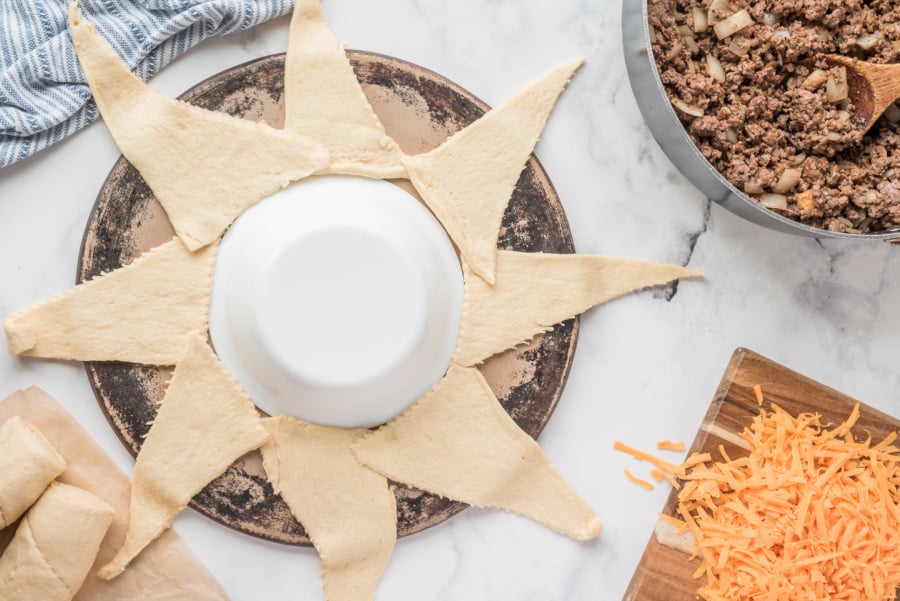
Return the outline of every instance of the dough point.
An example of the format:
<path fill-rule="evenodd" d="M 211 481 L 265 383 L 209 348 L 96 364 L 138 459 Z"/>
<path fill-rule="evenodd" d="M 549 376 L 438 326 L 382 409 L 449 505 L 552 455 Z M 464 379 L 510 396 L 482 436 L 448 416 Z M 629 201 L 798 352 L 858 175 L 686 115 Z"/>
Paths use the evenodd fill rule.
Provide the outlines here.
<path fill-rule="evenodd" d="M 112 49 L 94 30 L 94 26 L 82 20 L 75 2 L 70 5 L 69 28 L 81 65 L 103 118 L 120 150 L 137 169 L 165 210 L 177 234 L 192 251 L 216 240 L 240 213 L 266 196 L 329 165 L 330 157 L 325 147 L 311 139 L 255 122 L 204 109 L 164 96 L 133 75 Z"/>
<path fill-rule="evenodd" d="M 380 179 L 406 177 L 406 171 L 401 161 L 403 155 L 397 143 L 385 133 L 384 127 L 372 109 L 361 87 L 343 48 L 324 20 L 318 0 L 297 0 L 291 22 L 290 39 L 285 66 L 285 129 L 314 139 L 327 147 L 332 155 L 332 164 L 324 172 L 328 173 L 357 175 Z"/>
<path fill-rule="evenodd" d="M 556 67 L 508 102 L 489 112 L 430 152 L 404 159 L 411 181 L 426 203 L 442 223 L 474 273 L 489 283 L 493 284 L 498 238 L 502 219 L 515 187 L 558 97 L 583 61 L 579 59 Z"/>
<path fill-rule="evenodd" d="M 322 560 L 322 575 L 325 597 L 329 601 L 372 601 L 395 544 L 397 511 L 394 494 L 384 477 L 359 464 L 351 451 L 351 444 L 367 433 L 366 429 L 343 429 L 309 424 L 288 417 L 265 420 L 271 435 L 270 441 L 262 447 L 265 470 L 276 491 L 280 493 L 297 519 L 302 523 Z"/>
<path fill-rule="evenodd" d="M 105 361 L 116 360 L 155 365 L 173 365 L 183 353 L 189 332 L 207 329 L 209 301 L 217 244 L 192 253 L 176 238 L 147 252 L 126 266 L 88 281 L 55 298 L 10 316 L 4 322 L 10 352 L 29 356 L 86 361 Z"/>
<path fill-rule="evenodd" d="M 656 264 L 630 259 L 591 255 L 532 253 L 499 251 L 495 284 L 491 287 L 466 268 L 464 276 L 465 285 L 460 338 L 453 362 L 465 366 L 477 365 L 493 355 L 527 341 L 537 334 L 550 330 L 554 325 L 580 314 L 593 306 L 641 289 L 666 283 L 680 278 L 697 277 L 700 273 L 675 265 Z"/>
<path fill-rule="evenodd" d="M 196 333 L 189 337 L 185 355 L 178 363 L 156 417 L 137 457 L 131 496 L 130 521 L 124 544 L 114 559 L 100 570 L 100 578 L 110 579 L 120 574 L 139 553 L 169 527 L 177 514 L 211 481 L 223 473 L 239 457 L 261 446 L 269 437 L 253 404 L 220 363 L 204 337 Z"/>
<path fill-rule="evenodd" d="M 534 440 L 518 427 L 501 406 L 477 368 L 451 367 L 445 379 L 408 411 L 354 445 L 358 460 L 390 479 L 475 506 L 505 509 L 528 517 L 570 537 L 581 540 L 598 536 L 602 524 L 587 504 L 566 483 Z"/>

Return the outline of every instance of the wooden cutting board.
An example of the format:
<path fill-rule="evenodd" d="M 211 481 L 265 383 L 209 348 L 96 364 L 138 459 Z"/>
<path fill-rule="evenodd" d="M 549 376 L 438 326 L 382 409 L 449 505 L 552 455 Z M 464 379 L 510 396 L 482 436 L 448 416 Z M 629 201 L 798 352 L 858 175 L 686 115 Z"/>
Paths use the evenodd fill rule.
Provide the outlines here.
<path fill-rule="evenodd" d="M 773 402 L 793 415 L 806 412 L 822 414 L 824 423 L 840 423 L 848 416 L 857 401 L 746 349 L 737 349 L 731 360 L 688 454 L 708 452 L 718 458 L 718 445 L 723 445 L 730 456 L 734 457 L 747 454 L 738 435 L 761 412 L 753 388 L 757 383 L 761 386 L 765 399 L 764 407 Z M 699 598 L 696 592 L 705 579 L 693 579 L 692 575 L 699 566 L 699 558 L 689 562 L 690 542 L 676 535 L 673 527 L 659 520 L 622 601 L 695 601 Z M 900 430 L 900 421 L 861 403 L 861 414 L 853 433 L 869 433 L 877 442 L 893 431 Z M 677 517 L 677 493 L 672 491 L 661 513 Z"/>

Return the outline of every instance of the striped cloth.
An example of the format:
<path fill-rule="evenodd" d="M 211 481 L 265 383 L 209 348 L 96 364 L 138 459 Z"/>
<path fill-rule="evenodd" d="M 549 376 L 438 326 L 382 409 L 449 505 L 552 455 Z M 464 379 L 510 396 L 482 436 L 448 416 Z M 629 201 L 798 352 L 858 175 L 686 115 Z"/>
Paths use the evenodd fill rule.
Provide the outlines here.
<path fill-rule="evenodd" d="M 0 0 L 0 168 L 21 160 L 78 131 L 96 118 L 97 110 L 83 76 L 66 26 L 69 0 Z M 194 45 L 207 38 L 243 30 L 292 10 L 294 0 L 79 0 L 85 19 L 95 24 L 97 30 L 136 73 L 145 80 Z"/>

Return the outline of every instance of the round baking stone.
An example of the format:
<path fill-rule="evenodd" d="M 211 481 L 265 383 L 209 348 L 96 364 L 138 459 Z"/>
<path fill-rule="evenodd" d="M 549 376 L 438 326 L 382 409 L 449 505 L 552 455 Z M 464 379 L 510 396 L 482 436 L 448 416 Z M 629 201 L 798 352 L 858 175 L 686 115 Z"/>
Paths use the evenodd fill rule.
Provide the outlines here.
<path fill-rule="evenodd" d="M 348 50 L 348 56 L 365 93 L 387 131 L 408 155 L 428 151 L 482 115 L 489 107 L 464 89 L 429 70 L 398 59 L 372 53 Z M 78 283 L 127 264 L 147 250 L 172 239 L 174 232 L 165 214 L 138 172 L 122 157 L 111 169 L 87 224 L 77 270 Z M 562 393 L 576 345 L 578 318 L 566 322 L 530 343 L 490 358 L 480 368 L 501 404 L 519 426 L 535 439 L 546 425 Z M 266 478 L 258 452 L 237 461 L 193 499 L 191 506 L 214 520 L 248 534 L 288 544 L 309 545 L 308 536 Z M 136 455 L 163 398 L 172 369 L 117 362 L 89 362 L 84 365 L 101 408 L 130 453 Z M 517 251 L 574 253 L 570 229 L 558 196 L 539 162 L 532 156 L 521 176 L 502 221 L 498 247 Z M 217 74 L 187 91 L 181 99 L 199 106 L 282 127 L 284 118 L 283 97 L 284 54 L 257 59 Z M 466 505 L 400 485 L 396 486 L 399 536 L 405 536 L 435 525 L 464 509 Z M 393 182 L 414 194 L 408 181 Z"/>

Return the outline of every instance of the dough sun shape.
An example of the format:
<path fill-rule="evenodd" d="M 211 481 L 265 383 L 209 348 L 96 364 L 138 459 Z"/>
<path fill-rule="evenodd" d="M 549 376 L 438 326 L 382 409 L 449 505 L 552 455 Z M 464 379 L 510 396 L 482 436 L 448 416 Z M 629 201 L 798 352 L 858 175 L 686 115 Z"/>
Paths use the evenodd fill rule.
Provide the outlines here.
<path fill-rule="evenodd" d="M 11 353 L 73 360 L 112 361 L 175 366 L 174 374 L 136 462 L 128 536 L 117 557 L 100 572 L 111 579 L 168 527 L 193 496 L 243 454 L 261 447 L 268 478 L 306 529 L 321 556 L 325 596 L 332 601 L 372 599 L 395 543 L 397 512 L 388 479 L 471 504 L 514 511 L 575 539 L 588 539 L 600 533 L 600 520 L 558 473 L 538 445 L 504 412 L 478 368 L 485 359 L 522 343 L 593 306 L 634 291 L 698 274 L 685 268 L 610 257 L 497 251 L 500 224 L 514 187 L 556 101 L 582 60 L 561 65 L 430 152 L 408 157 L 388 135 L 362 91 L 344 51 L 323 19 L 318 0 L 297 1 L 285 69 L 285 128 L 278 129 L 195 107 L 159 94 L 132 74 L 72 4 L 69 29 L 101 114 L 125 157 L 139 170 L 167 213 L 178 236 L 121 268 L 80 285 L 65 294 L 7 317 L 4 324 Z M 244 210 L 293 181 L 324 173 L 408 179 L 458 247 L 463 275 L 463 310 L 456 352 L 442 380 L 407 410 L 375 431 L 315 425 L 281 415 L 264 420 L 206 340 L 211 283 L 220 236 Z"/>

